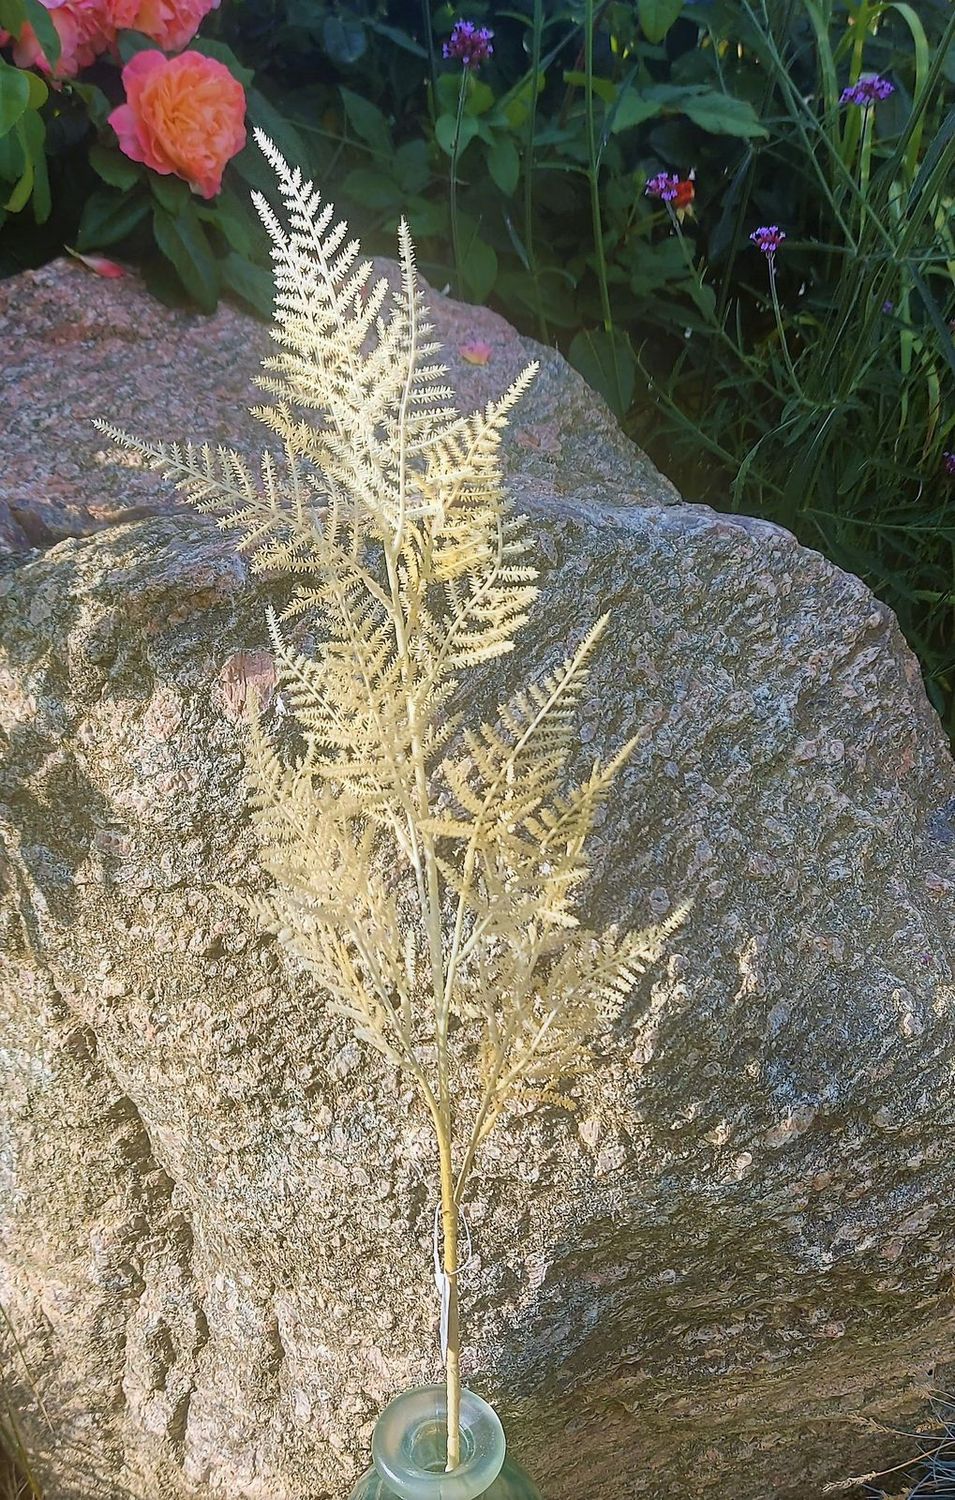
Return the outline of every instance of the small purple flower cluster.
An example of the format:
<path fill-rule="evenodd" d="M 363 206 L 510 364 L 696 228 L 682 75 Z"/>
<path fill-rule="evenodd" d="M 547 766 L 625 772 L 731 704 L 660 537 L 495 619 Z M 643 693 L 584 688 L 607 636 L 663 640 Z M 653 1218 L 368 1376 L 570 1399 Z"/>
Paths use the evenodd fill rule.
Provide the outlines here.
<path fill-rule="evenodd" d="M 943 462 L 946 475 L 955 477 L 955 452 L 945 451 L 943 454 Z"/>
<path fill-rule="evenodd" d="M 676 175 L 660 172 L 646 182 L 645 192 L 648 196 L 660 198 L 665 202 L 672 202 L 677 196 L 680 178 Z"/>
<path fill-rule="evenodd" d="M 840 104 L 852 104 L 862 107 L 887 99 L 895 90 L 895 86 L 887 79 L 876 75 L 862 78 L 855 84 L 844 88 L 840 98 Z"/>
<path fill-rule="evenodd" d="M 749 235 L 750 240 L 766 255 L 772 257 L 786 237 L 785 232 L 775 225 L 759 227 Z"/>
<path fill-rule="evenodd" d="M 443 56 L 447 59 L 459 59 L 465 68 L 476 68 L 494 54 L 491 42 L 494 32 L 486 28 L 478 28 L 472 21 L 458 20 L 453 27 L 450 38 L 443 46 Z"/>

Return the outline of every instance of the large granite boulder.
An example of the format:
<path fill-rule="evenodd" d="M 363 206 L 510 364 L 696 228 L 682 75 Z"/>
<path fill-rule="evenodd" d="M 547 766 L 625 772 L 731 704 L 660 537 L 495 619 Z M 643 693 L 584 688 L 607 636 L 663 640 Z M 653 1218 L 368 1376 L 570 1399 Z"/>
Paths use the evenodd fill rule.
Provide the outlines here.
<path fill-rule="evenodd" d="M 947 743 L 892 613 L 863 586 L 774 526 L 684 504 L 560 357 L 517 337 L 499 317 L 431 298 L 464 410 L 497 393 L 532 353 L 544 369 L 507 436 L 510 485 L 538 535 L 542 595 L 520 652 L 485 672 L 474 690 L 474 712 L 561 655 L 602 610 L 614 612 L 581 719 L 581 766 L 643 725 L 646 735 L 597 834 L 592 915 L 643 924 L 689 894 L 696 906 L 576 1092 L 579 1109 L 511 1119 L 485 1149 L 468 1214 L 475 1254 L 463 1284 L 466 1379 L 499 1406 L 512 1442 L 550 1500 L 817 1499 L 828 1485 L 905 1456 L 891 1424 L 911 1421 L 951 1355 L 955 1161 L 951 1150 L 955 776 Z M 251 579 L 231 540 L 172 500 L 155 475 L 118 463 L 87 420 L 99 413 L 144 436 L 212 438 L 255 454 L 263 431 L 245 412 L 268 330 L 229 307 L 207 320 L 160 308 L 132 277 L 108 283 L 62 262 L 0 286 L 13 344 L 5 359 L 0 691 L 3 954 L 0 964 L 0 1346 L 49 1500 L 228 1496 L 230 1500 L 341 1500 L 365 1459 L 377 1410 L 400 1387 L 439 1375 L 430 1240 L 436 1184 L 428 1125 L 395 1073 L 355 1043 L 273 941 L 252 931 L 212 886 L 255 878 L 255 850 L 242 808 L 240 710 L 249 682 L 272 683 L 263 608 L 288 594 L 283 580 Z M 475 336 L 491 347 L 483 368 L 458 353 Z"/>

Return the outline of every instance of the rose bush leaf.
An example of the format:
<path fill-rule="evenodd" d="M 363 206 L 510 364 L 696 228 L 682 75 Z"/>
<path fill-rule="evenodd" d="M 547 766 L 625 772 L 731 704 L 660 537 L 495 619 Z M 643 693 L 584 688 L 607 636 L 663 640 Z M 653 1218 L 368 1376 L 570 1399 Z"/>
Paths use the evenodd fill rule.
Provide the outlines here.
<path fill-rule="evenodd" d="M 215 310 L 218 300 L 220 283 L 217 265 L 201 223 L 190 207 L 173 215 L 157 203 L 153 212 L 153 226 L 156 243 L 161 252 L 171 262 L 185 287 L 203 312 L 210 313 Z"/>
<path fill-rule="evenodd" d="M 145 218 L 149 209 L 149 199 L 142 193 L 120 195 L 103 189 L 92 192 L 84 205 L 76 238 L 76 248 L 84 251 L 102 248 L 125 239 Z"/>
<path fill-rule="evenodd" d="M 0 62 L 0 135 L 6 135 L 28 109 L 30 97 L 30 90 L 26 75 L 22 70 Z"/>

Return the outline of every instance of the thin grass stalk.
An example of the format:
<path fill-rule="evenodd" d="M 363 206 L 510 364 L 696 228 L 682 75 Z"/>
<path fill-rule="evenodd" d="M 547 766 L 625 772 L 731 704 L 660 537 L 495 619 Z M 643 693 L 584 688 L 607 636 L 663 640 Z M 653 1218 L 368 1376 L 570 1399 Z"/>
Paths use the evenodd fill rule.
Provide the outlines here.
<path fill-rule="evenodd" d="M 539 75 L 543 25 L 543 0 L 534 0 L 532 31 L 531 98 L 524 158 L 523 204 L 524 214 L 524 241 L 534 292 L 535 315 L 537 319 L 538 335 L 543 342 L 549 342 L 549 331 L 543 308 L 534 242 L 534 158 L 538 95 L 537 80 Z"/>
<path fill-rule="evenodd" d="M 461 274 L 459 228 L 457 209 L 457 172 L 460 144 L 460 134 L 469 73 L 467 66 L 462 66 L 461 76 L 452 146 L 450 176 L 450 216 L 455 284 L 456 289 L 460 294 L 462 281 Z"/>
<path fill-rule="evenodd" d="M 612 313 L 610 304 L 599 192 L 599 158 L 596 144 L 593 75 L 593 50 L 595 25 L 594 0 L 586 0 L 585 25 L 585 98 L 588 156 L 588 179 L 590 195 L 591 215 L 604 330 L 608 336 L 614 380 L 614 386 L 618 409 L 621 405 L 621 390 Z"/>

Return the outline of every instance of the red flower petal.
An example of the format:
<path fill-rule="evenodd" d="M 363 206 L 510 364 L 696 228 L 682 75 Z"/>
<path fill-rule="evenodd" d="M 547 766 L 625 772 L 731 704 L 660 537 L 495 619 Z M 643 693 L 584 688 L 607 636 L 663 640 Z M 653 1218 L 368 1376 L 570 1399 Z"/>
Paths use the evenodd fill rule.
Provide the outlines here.
<path fill-rule="evenodd" d="M 482 366 L 487 364 L 491 358 L 492 350 L 489 344 L 481 340 L 475 340 L 459 346 L 458 352 L 465 361 L 471 364 Z"/>
<path fill-rule="evenodd" d="M 80 253 L 68 246 L 63 246 L 69 254 L 82 262 L 90 269 L 99 275 L 108 278 L 123 277 L 126 273 L 125 268 L 115 262 L 101 255 Z"/>

